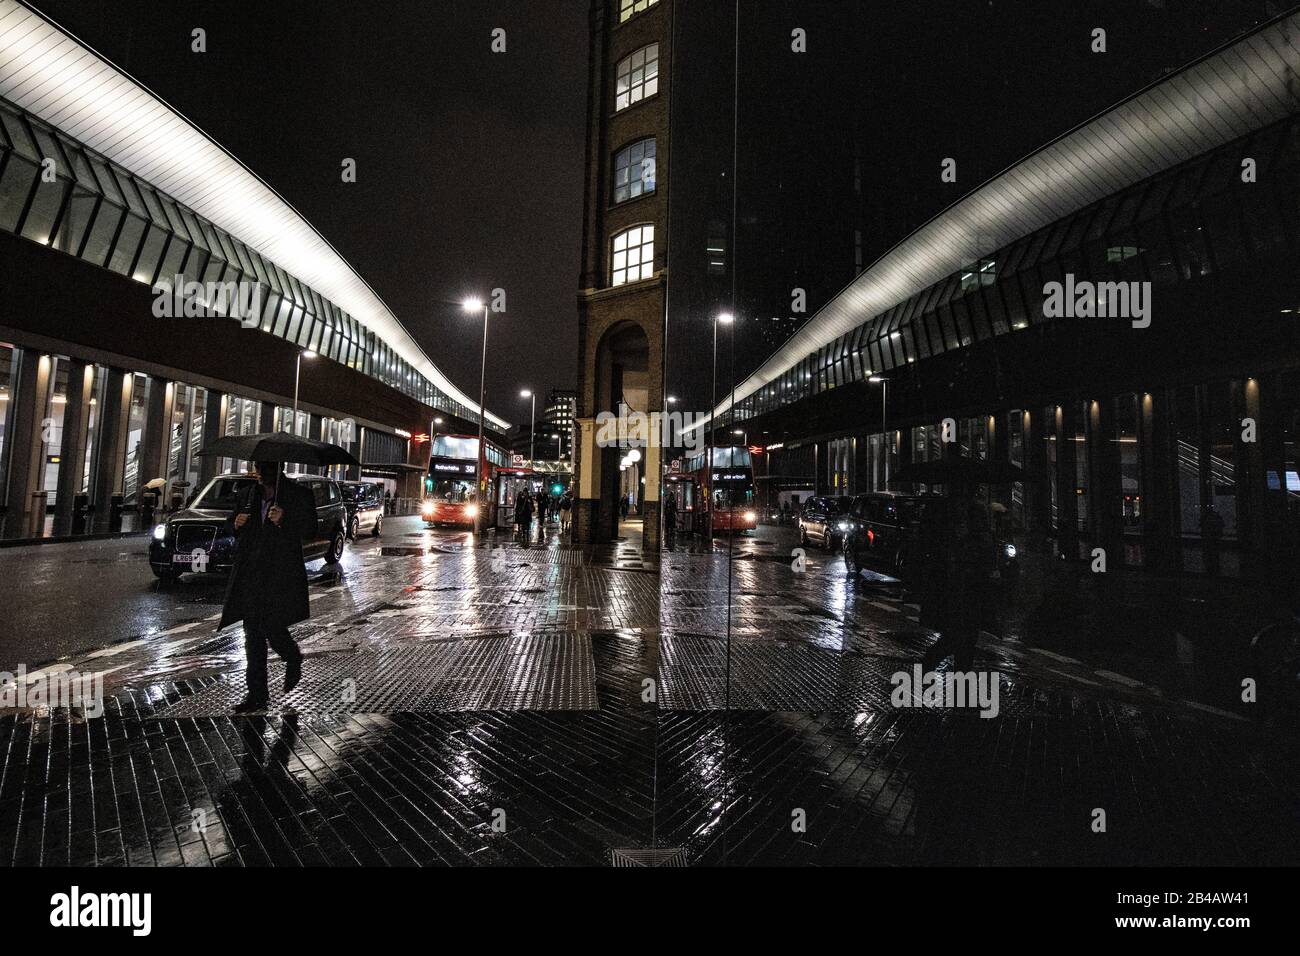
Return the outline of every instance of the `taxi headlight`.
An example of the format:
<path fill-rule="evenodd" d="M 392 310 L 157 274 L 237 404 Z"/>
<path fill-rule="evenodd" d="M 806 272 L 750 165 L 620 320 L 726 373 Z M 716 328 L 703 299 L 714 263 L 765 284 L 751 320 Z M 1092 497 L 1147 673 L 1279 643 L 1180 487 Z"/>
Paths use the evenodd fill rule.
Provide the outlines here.
<path fill-rule="evenodd" d="M 838 523 L 837 528 L 840 532 L 847 532 L 849 529 L 849 525 L 847 521 L 842 521 Z"/>
<path fill-rule="evenodd" d="M 1015 544 L 1006 544 L 1004 547 L 1006 557 L 1013 558 L 1017 556 L 1017 550 Z"/>
<path fill-rule="evenodd" d="M 161 541 L 165 539 L 166 535 L 166 524 L 164 523 L 156 526 L 153 530 L 153 538 L 156 540 Z"/>

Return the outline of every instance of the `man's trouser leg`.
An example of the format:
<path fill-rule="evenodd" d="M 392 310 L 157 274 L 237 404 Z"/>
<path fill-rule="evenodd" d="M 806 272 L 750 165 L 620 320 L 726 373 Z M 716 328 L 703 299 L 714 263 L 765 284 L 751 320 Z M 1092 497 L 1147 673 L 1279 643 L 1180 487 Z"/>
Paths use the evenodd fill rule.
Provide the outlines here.
<path fill-rule="evenodd" d="M 286 663 L 301 656 L 301 652 L 297 646 L 288 629 L 283 627 L 276 629 L 269 629 L 267 635 L 270 645 L 281 659 Z"/>
<path fill-rule="evenodd" d="M 267 640 L 265 632 L 259 624 L 246 618 L 244 624 L 246 655 L 246 681 L 248 697 L 257 700 L 268 700 L 267 673 Z"/>

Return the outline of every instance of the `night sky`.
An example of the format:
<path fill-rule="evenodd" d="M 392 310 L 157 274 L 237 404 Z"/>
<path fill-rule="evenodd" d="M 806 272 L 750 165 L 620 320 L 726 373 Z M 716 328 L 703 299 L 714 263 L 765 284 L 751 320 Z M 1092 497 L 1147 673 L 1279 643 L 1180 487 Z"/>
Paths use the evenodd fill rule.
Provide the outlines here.
<path fill-rule="evenodd" d="M 495 318 L 490 334 L 487 406 L 510 421 L 527 421 L 528 403 L 517 397 L 520 388 L 572 387 L 576 377 L 576 303 L 582 211 L 582 155 L 585 133 L 587 10 L 585 1 L 396 0 L 390 3 L 108 0 L 35 0 L 32 5 L 151 88 L 256 172 L 306 217 L 365 278 L 444 372 L 471 398 L 477 398 L 482 322 L 459 311 L 459 301 L 468 294 L 504 287 L 509 313 Z M 507 30 L 507 54 L 490 54 L 490 32 L 497 25 Z M 339 165 L 345 156 L 357 159 L 357 183 L 342 184 Z M 208 53 L 191 53 L 190 30 L 206 28 Z"/>
<path fill-rule="evenodd" d="M 32 0 L 32 4 L 153 89 L 248 165 L 307 217 L 379 293 L 440 367 L 471 397 L 478 387 L 480 326 L 455 305 L 466 294 L 503 286 L 509 311 L 493 325 L 488 374 L 488 406 L 510 420 L 527 420 L 519 388 L 573 387 L 576 376 L 576 289 L 579 269 L 589 0 L 390 0 L 384 3 L 225 0 Z M 963 193 L 1052 138 L 1285 5 L 1262 0 L 1105 0 L 1075 4 L 973 0 L 890 2 L 866 3 L 861 109 L 871 147 L 863 162 L 867 263 Z M 681 47 L 729 68 L 730 32 Z M 1095 23 L 1108 29 L 1111 52 L 1102 58 L 1087 51 L 1088 28 Z M 938 183 L 938 158 L 961 156 L 959 185 Z M 748 0 L 780 19 L 801 13 L 793 0 Z M 747 70 L 778 69 L 763 48 L 743 51 Z M 788 106 L 767 102 L 752 117 L 804 111 L 794 90 Z M 508 53 L 490 53 L 491 29 L 506 28 Z M 190 30 L 207 29 L 208 53 L 190 52 Z M 358 183 L 340 182 L 342 158 L 358 160 Z M 719 96 L 713 122 L 730 127 L 729 96 Z M 819 228 L 785 211 L 783 230 Z M 785 81 L 745 85 L 775 97 Z M 752 367 L 764 356 L 749 348 L 739 365 Z M 743 186 L 768 189 L 762 171 Z M 730 0 L 690 0 L 729 10 Z"/>

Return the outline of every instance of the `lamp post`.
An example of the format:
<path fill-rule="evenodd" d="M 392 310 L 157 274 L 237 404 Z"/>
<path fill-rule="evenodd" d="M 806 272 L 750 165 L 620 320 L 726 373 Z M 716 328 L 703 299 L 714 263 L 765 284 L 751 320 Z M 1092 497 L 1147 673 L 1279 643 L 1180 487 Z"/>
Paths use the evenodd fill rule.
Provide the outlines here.
<path fill-rule="evenodd" d="M 723 312 L 715 316 L 713 323 L 713 348 L 711 402 L 711 418 L 709 424 L 709 437 L 706 466 L 709 479 L 708 496 L 708 519 L 707 530 L 709 547 L 712 547 L 713 525 L 713 435 L 716 424 L 712 419 L 712 415 L 716 411 L 717 401 L 716 387 L 717 383 L 717 332 L 719 324 L 730 325 L 734 322 L 734 316 L 728 312 Z"/>
<path fill-rule="evenodd" d="M 884 465 L 883 470 L 885 489 L 886 491 L 889 480 L 889 454 L 886 422 L 887 406 L 887 379 L 881 376 L 871 375 L 868 379 L 869 383 L 882 385 L 882 435 L 881 446 Z"/>
<path fill-rule="evenodd" d="M 317 353 L 311 350 L 306 350 L 297 352 L 295 367 L 295 376 L 293 406 L 293 417 L 291 431 L 292 434 L 297 434 L 297 420 L 299 397 L 299 390 L 301 361 L 303 357 L 310 359 L 315 358 Z"/>
<path fill-rule="evenodd" d="M 483 312 L 483 336 L 481 360 L 480 399 L 478 422 L 478 446 L 476 466 L 476 499 L 477 513 L 475 519 L 475 529 L 482 531 L 484 516 L 484 485 L 483 474 L 485 457 L 484 436 L 486 354 L 488 336 L 489 306 L 477 298 L 468 298 L 462 304 L 464 311 L 472 313 L 481 308 Z"/>
<path fill-rule="evenodd" d="M 530 452 L 529 459 L 530 467 L 533 467 L 535 455 L 535 436 L 536 420 L 535 413 L 536 397 L 535 393 L 528 389 L 523 389 L 520 393 L 521 398 L 531 398 L 530 426 Z"/>

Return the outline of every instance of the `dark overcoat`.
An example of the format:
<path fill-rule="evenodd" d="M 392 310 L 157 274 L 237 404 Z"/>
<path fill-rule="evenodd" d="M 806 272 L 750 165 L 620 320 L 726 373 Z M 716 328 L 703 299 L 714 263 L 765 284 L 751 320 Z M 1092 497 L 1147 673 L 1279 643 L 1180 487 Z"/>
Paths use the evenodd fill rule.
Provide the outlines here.
<path fill-rule="evenodd" d="M 237 513 L 248 513 L 250 518 L 236 534 L 238 551 L 228 587 L 220 627 L 247 619 L 261 622 L 263 627 L 271 629 L 286 628 L 309 617 L 308 587 L 302 549 L 305 543 L 315 539 L 316 509 L 312 491 L 289 478 L 280 477 L 276 501 L 284 512 L 280 525 L 262 521 L 262 485 L 255 483 Z"/>

